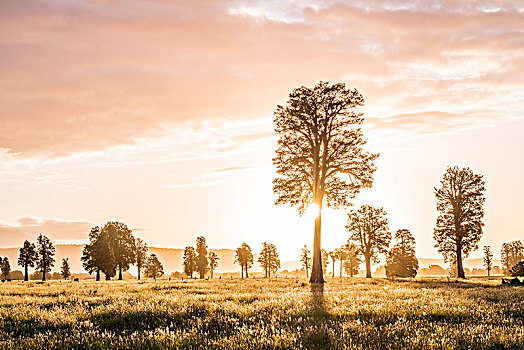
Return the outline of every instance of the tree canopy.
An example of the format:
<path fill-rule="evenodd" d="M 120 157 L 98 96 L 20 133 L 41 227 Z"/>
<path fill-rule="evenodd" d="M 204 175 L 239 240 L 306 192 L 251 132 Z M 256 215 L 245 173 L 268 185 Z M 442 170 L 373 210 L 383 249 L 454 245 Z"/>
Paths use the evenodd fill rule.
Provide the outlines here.
<path fill-rule="evenodd" d="M 277 195 L 276 204 L 289 204 L 297 207 L 301 214 L 313 203 L 318 207 L 318 214 L 315 223 L 311 283 L 324 283 L 321 250 L 321 213 L 323 204 L 337 208 L 348 206 L 362 187 L 371 187 L 375 168 L 373 162 L 378 155 L 365 152 L 362 147 L 365 143 L 361 129 L 357 127 L 364 122 L 363 114 L 356 112 L 355 108 L 364 104 L 364 97 L 355 89 L 347 88 L 344 83 L 332 84 L 321 82 L 312 88 L 302 86 L 292 91 L 285 106 L 278 105 L 275 112 L 275 130 L 279 138 L 273 163 L 276 167 L 277 175 L 273 182 L 273 191 Z"/>
<path fill-rule="evenodd" d="M 271 277 L 271 273 L 275 273 L 280 267 L 280 261 L 276 246 L 274 244 L 270 244 L 263 241 L 263 248 L 259 256 L 258 261 L 265 273 L 265 277 Z"/>
<path fill-rule="evenodd" d="M 147 277 L 154 278 L 155 280 L 163 275 L 164 275 L 163 266 L 156 255 L 157 254 L 151 254 L 151 256 L 147 259 L 145 267 L 145 273 Z"/>
<path fill-rule="evenodd" d="M 196 267 L 199 274 L 200 279 L 204 278 L 206 273 L 208 270 L 208 254 L 207 250 L 208 246 L 207 246 L 205 238 L 203 236 L 199 236 L 198 238 L 197 236 L 196 247 Z"/>
<path fill-rule="evenodd" d="M 35 245 L 34 243 L 31 243 L 27 240 L 25 240 L 22 247 L 20 248 L 19 252 L 18 265 L 23 267 L 25 271 L 24 278 L 25 282 L 29 280 L 29 276 L 28 267 L 34 267 L 38 257 Z"/>
<path fill-rule="evenodd" d="M 418 268 L 419 267 L 415 252 L 415 239 L 409 230 L 405 229 L 400 229 L 395 234 L 395 239 L 397 242 L 388 253 L 386 266 L 385 268 L 387 277 L 410 277 L 412 278 L 416 276 Z"/>
<path fill-rule="evenodd" d="M 193 274 L 196 270 L 197 268 L 196 257 L 196 253 L 194 247 L 190 246 L 186 246 L 184 251 L 183 260 L 184 269 L 184 273 L 191 278 L 193 278 Z"/>
<path fill-rule="evenodd" d="M 253 264 L 253 255 L 250 247 L 246 242 L 242 243 L 241 247 L 237 248 L 235 252 L 235 262 L 239 264 L 241 267 L 241 276 L 243 279 L 244 275 L 244 269 L 245 271 L 246 278 L 249 278 L 248 272 L 249 268 L 251 268 Z"/>
<path fill-rule="evenodd" d="M 503 243 L 501 249 L 501 261 L 503 269 L 505 275 L 511 274 L 510 271 L 513 267 L 522 260 L 524 260 L 524 245 L 520 240 L 516 240 L 508 243 Z"/>
<path fill-rule="evenodd" d="M 37 248 L 38 258 L 36 264 L 38 270 L 42 272 L 42 281 L 45 281 L 47 275 L 51 270 L 54 265 L 55 260 L 54 258 L 55 252 L 55 248 L 49 238 L 41 234 L 37 237 Z"/>

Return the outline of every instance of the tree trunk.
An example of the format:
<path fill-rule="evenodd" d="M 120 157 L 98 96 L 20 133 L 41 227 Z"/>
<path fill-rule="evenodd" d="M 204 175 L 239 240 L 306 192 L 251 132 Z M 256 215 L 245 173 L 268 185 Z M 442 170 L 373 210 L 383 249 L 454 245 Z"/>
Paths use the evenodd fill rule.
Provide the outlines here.
<path fill-rule="evenodd" d="M 490 269 L 489 268 L 487 269 L 488 279 L 490 276 Z"/>
<path fill-rule="evenodd" d="M 241 265 L 241 279 L 245 278 L 244 277 L 244 267 L 245 266 Z"/>
<path fill-rule="evenodd" d="M 96 277 L 96 281 L 100 281 L 100 269 L 97 268 Z"/>
<path fill-rule="evenodd" d="M 322 262 L 321 247 L 321 208 L 319 204 L 319 210 L 318 215 L 315 219 L 314 237 L 313 254 L 313 262 L 311 274 L 310 283 L 315 284 L 322 284 L 325 282 L 323 276 Z"/>
<path fill-rule="evenodd" d="M 309 267 L 307 263 L 306 266 L 306 278 L 309 278 Z"/>
<path fill-rule="evenodd" d="M 105 272 L 105 280 L 108 281 L 110 280 L 110 276 L 108 272 Z"/>
<path fill-rule="evenodd" d="M 371 256 L 365 256 L 366 264 L 366 278 L 372 278 L 371 271 Z"/>
<path fill-rule="evenodd" d="M 333 267 L 332 276 L 334 279 L 335 275 L 335 260 L 333 260 Z"/>
<path fill-rule="evenodd" d="M 122 268 L 123 267 L 119 266 L 119 275 L 118 280 L 122 280 Z"/>
<path fill-rule="evenodd" d="M 457 253 L 456 251 L 457 257 L 457 277 L 460 278 L 465 279 L 465 276 L 463 268 L 462 255 L 460 244 L 457 248 Z"/>
<path fill-rule="evenodd" d="M 142 279 L 141 278 L 141 276 L 140 272 L 141 268 L 140 264 L 137 265 L 138 271 L 138 280 Z"/>
<path fill-rule="evenodd" d="M 28 266 L 26 263 L 25 268 L 25 272 L 24 281 L 28 281 L 28 276 L 29 278 L 28 273 Z"/>
<path fill-rule="evenodd" d="M 248 266 L 247 265 L 245 266 L 246 278 L 248 279 L 249 278 L 248 273 Z"/>
<path fill-rule="evenodd" d="M 45 265 L 44 264 L 43 270 L 42 281 L 45 281 L 46 279 L 46 271 L 47 269 Z"/>
<path fill-rule="evenodd" d="M 211 274 L 210 278 L 213 279 L 213 270 L 211 270 Z"/>
<path fill-rule="evenodd" d="M 343 270 L 343 261 L 341 258 L 340 263 L 340 278 L 342 278 Z"/>

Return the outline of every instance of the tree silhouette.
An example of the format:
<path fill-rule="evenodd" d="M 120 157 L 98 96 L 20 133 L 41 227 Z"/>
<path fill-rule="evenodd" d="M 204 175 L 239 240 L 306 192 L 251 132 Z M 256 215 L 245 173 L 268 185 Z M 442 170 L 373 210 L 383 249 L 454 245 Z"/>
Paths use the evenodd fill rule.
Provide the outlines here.
<path fill-rule="evenodd" d="M 147 261 L 148 246 L 147 245 L 142 239 L 138 238 L 135 241 L 135 245 L 136 251 L 135 253 L 136 257 L 137 271 L 138 275 L 137 276 L 139 281 L 141 278 L 141 271 L 144 267 L 144 265 Z"/>
<path fill-rule="evenodd" d="M 483 257 L 484 264 L 486 268 L 488 277 L 490 277 L 490 272 L 492 268 L 493 260 L 493 255 L 491 251 L 491 247 L 489 246 L 484 246 L 484 259 Z"/>
<path fill-rule="evenodd" d="M 2 276 L 2 280 L 5 281 L 9 279 L 10 270 L 10 266 L 9 259 L 6 257 L 2 258 L 4 259 L 0 259 L 1 264 L 0 271 Z"/>
<path fill-rule="evenodd" d="M 219 258 L 216 252 L 210 251 L 208 254 L 209 266 L 209 270 L 211 274 L 211 280 L 213 277 L 214 270 L 218 267 L 218 265 Z"/>
<path fill-rule="evenodd" d="M 275 244 L 269 244 L 263 241 L 263 248 L 259 256 L 258 261 L 265 272 L 265 277 L 271 277 L 271 273 L 275 273 L 280 267 L 280 262 L 277 250 Z"/>
<path fill-rule="evenodd" d="M 60 273 L 64 280 L 67 280 L 71 275 L 70 266 L 68 258 L 63 258 L 62 261 L 61 269 L 61 273 Z"/>
<path fill-rule="evenodd" d="M 145 267 L 145 272 L 146 276 L 152 278 L 156 281 L 156 279 L 164 275 L 163 267 L 161 263 L 157 257 L 156 254 L 151 254 L 151 256 L 147 259 Z"/>
<path fill-rule="evenodd" d="M 277 195 L 276 204 L 289 204 L 297 207 L 301 214 L 313 203 L 318 207 L 318 214 L 315 221 L 311 283 L 324 283 L 321 250 L 321 214 L 323 204 L 337 208 L 347 206 L 362 187 L 371 187 L 375 168 L 373 162 L 378 155 L 367 153 L 362 148 L 364 142 L 361 129 L 357 128 L 364 120 L 362 113 L 356 113 L 353 108 L 363 105 L 364 100 L 361 94 L 355 89 L 346 88 L 345 84 L 341 83 L 331 85 L 322 81 L 313 88 L 303 87 L 293 89 L 285 106 L 277 106 L 275 113 L 275 130 L 279 137 L 276 154 L 273 160 L 278 175 L 273 181 L 273 190 Z"/>
<path fill-rule="evenodd" d="M 338 254 L 336 248 L 334 251 L 330 251 L 328 254 L 332 261 L 332 277 L 335 277 L 335 264 L 338 259 Z"/>
<path fill-rule="evenodd" d="M 245 271 L 246 278 L 249 278 L 248 273 L 248 269 L 252 267 L 253 263 L 253 255 L 251 249 L 249 245 L 245 243 L 242 243 L 242 246 L 236 249 L 235 254 L 235 263 L 238 263 L 241 267 L 241 278 L 245 277 L 244 276 L 244 269 Z"/>
<path fill-rule="evenodd" d="M 186 246 L 184 252 L 183 260 L 184 270 L 185 274 L 191 278 L 193 278 L 193 274 L 195 271 L 197 267 L 196 262 L 196 255 L 194 247 L 190 246 Z"/>
<path fill-rule="evenodd" d="M 397 244 L 393 246 L 388 254 L 386 266 L 385 268 L 387 277 L 415 277 L 418 269 L 418 260 L 415 253 L 415 240 L 410 231 L 406 229 L 400 229 L 395 234 L 395 239 L 397 240 Z"/>
<path fill-rule="evenodd" d="M 503 268 L 504 274 L 506 275 L 510 274 L 510 270 L 519 262 L 524 259 L 524 246 L 521 241 L 517 240 L 507 243 L 503 243 L 501 249 L 501 261 Z"/>
<path fill-rule="evenodd" d="M 205 274 L 208 270 L 208 261 L 207 257 L 208 255 L 207 250 L 207 246 L 205 238 L 202 236 L 198 237 L 197 236 L 196 247 L 196 254 L 197 252 L 196 261 L 197 271 L 198 271 L 200 279 L 203 279 L 205 276 Z"/>
<path fill-rule="evenodd" d="M 325 249 L 321 249 L 322 265 L 322 271 L 326 271 L 329 264 L 329 254 Z"/>
<path fill-rule="evenodd" d="M 301 252 L 301 260 L 300 260 L 306 272 L 306 277 L 309 278 L 309 271 L 310 263 L 311 259 L 309 255 L 310 253 L 309 249 L 308 249 L 307 245 L 304 245 Z"/>
<path fill-rule="evenodd" d="M 118 280 L 122 280 L 123 276 L 123 271 L 127 271 L 129 269 L 130 265 L 136 263 L 136 257 L 135 253 L 136 251 L 135 240 L 130 229 L 123 223 L 119 222 L 108 222 L 102 229 L 102 234 L 103 236 L 107 235 L 110 247 L 114 256 L 114 261 L 116 269 L 118 269 Z"/>
<path fill-rule="evenodd" d="M 359 268 L 361 263 L 360 252 L 359 248 L 352 242 L 348 242 L 345 246 L 346 254 L 347 254 L 346 259 L 344 266 L 347 274 L 351 277 L 359 273 Z"/>
<path fill-rule="evenodd" d="M 96 271 L 96 280 L 100 281 L 100 272 L 105 273 L 105 279 L 108 280 L 116 274 L 116 264 L 113 246 L 111 243 L 111 238 L 108 230 L 103 230 L 97 226 L 92 228 L 89 234 L 89 238 L 90 242 L 84 246 L 83 253 L 81 259 L 84 269 L 90 274 Z"/>
<path fill-rule="evenodd" d="M 19 252 L 18 265 L 23 267 L 25 271 L 24 277 L 24 281 L 29 281 L 29 274 L 28 267 L 34 267 L 37 260 L 37 254 L 35 245 L 27 240 L 25 240 L 23 245 L 20 249 Z"/>
<path fill-rule="evenodd" d="M 435 246 L 447 262 L 455 262 L 457 267 L 457 278 L 465 278 L 462 259 L 468 256 L 470 252 L 476 250 L 482 234 L 482 220 L 484 213 L 483 209 L 485 185 L 481 175 L 475 174 L 468 168 L 459 169 L 457 166 L 448 168 L 441 182 L 441 188 L 435 188 L 435 194 L 437 202 L 437 210 L 439 214 L 434 231 Z"/>
<path fill-rule="evenodd" d="M 360 250 L 365 259 L 366 265 L 366 278 L 371 278 L 371 262 L 378 262 L 378 253 L 386 253 L 391 239 L 391 234 L 389 230 L 386 215 L 387 214 L 383 208 L 378 208 L 368 205 L 363 205 L 356 211 L 351 211 L 348 215 L 348 219 L 346 228 L 350 234 L 350 240 L 357 242 Z"/>
<path fill-rule="evenodd" d="M 340 262 L 340 266 L 339 277 L 342 278 L 343 272 L 343 268 L 344 262 L 347 258 L 347 253 L 345 247 L 346 246 L 343 246 L 340 248 L 335 249 L 335 252 L 336 256 Z M 335 265 L 335 263 L 333 260 L 333 265 Z M 333 270 L 335 267 L 336 266 L 333 266 Z"/>
<path fill-rule="evenodd" d="M 37 248 L 38 258 L 36 264 L 38 270 L 42 272 L 42 281 L 46 281 L 46 274 L 50 272 L 52 267 L 54 266 L 55 259 L 54 258 L 55 252 L 55 248 L 49 238 L 41 234 L 37 237 Z"/>

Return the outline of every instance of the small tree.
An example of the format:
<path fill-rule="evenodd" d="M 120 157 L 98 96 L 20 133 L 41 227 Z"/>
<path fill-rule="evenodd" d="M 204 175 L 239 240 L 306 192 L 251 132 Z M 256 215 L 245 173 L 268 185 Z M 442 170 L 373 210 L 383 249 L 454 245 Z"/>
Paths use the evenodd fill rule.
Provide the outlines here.
<path fill-rule="evenodd" d="M 196 263 L 196 255 L 194 247 L 190 246 L 186 246 L 184 252 L 183 261 L 184 269 L 184 273 L 191 278 L 193 278 L 193 274 L 197 268 Z"/>
<path fill-rule="evenodd" d="M 37 246 L 38 246 L 37 250 L 38 256 L 37 265 L 37 269 L 42 272 L 42 281 L 45 281 L 47 273 L 49 273 L 54 265 L 55 260 L 54 258 L 55 252 L 55 248 L 49 238 L 41 234 L 37 237 Z"/>
<path fill-rule="evenodd" d="M 511 276 L 516 277 L 520 277 L 524 276 L 524 261 L 520 261 L 520 262 L 514 265 L 510 271 Z"/>
<path fill-rule="evenodd" d="M 108 222 L 102 229 L 102 235 L 106 235 L 114 257 L 114 263 L 118 271 L 118 280 L 122 280 L 123 276 L 123 271 L 127 271 L 131 265 L 136 262 L 136 254 L 135 240 L 130 229 L 123 223 L 119 222 Z"/>
<path fill-rule="evenodd" d="M 157 254 L 151 254 L 151 255 L 147 260 L 146 264 L 145 269 L 146 276 L 152 278 L 156 281 L 156 279 L 164 275 L 163 267 L 161 263 L 158 259 L 156 255 Z"/>
<path fill-rule="evenodd" d="M 391 249 L 388 255 L 385 269 L 387 277 L 415 277 L 418 269 L 418 260 L 415 254 L 415 240 L 409 230 L 405 229 L 401 229 L 396 232 L 395 237 L 397 244 L 393 247 Z"/>
<path fill-rule="evenodd" d="M 354 241 L 359 245 L 359 249 L 365 258 L 366 266 L 366 278 L 371 278 L 371 262 L 379 262 L 378 257 L 378 253 L 386 253 L 391 239 L 391 234 L 389 230 L 386 215 L 386 211 L 382 208 L 378 208 L 368 205 L 363 205 L 356 211 L 351 211 L 348 215 L 348 219 L 346 227 L 350 235 L 350 240 Z"/>
<path fill-rule="evenodd" d="M 135 241 L 136 253 L 135 251 L 136 259 L 138 278 L 139 281 L 141 278 L 141 271 L 144 267 L 144 265 L 147 261 L 148 246 L 147 245 L 142 239 L 138 238 Z"/>
<path fill-rule="evenodd" d="M 218 267 L 218 265 L 219 258 L 216 252 L 210 251 L 208 255 L 209 264 L 209 268 L 211 275 L 211 280 L 213 277 L 214 270 Z"/>
<path fill-rule="evenodd" d="M 27 240 L 25 240 L 23 245 L 20 249 L 19 252 L 18 265 L 23 267 L 25 271 L 24 277 L 24 281 L 29 281 L 29 274 L 28 267 L 34 267 L 38 257 L 37 254 L 35 245 Z"/>
<path fill-rule="evenodd" d="M 349 242 L 345 245 L 345 249 L 347 254 L 346 260 L 344 266 L 347 274 L 351 277 L 359 273 L 359 268 L 361 263 L 360 250 L 353 242 Z"/>
<path fill-rule="evenodd" d="M 329 252 L 329 257 L 331 258 L 332 264 L 332 277 L 336 276 L 335 275 L 335 264 L 338 259 L 338 254 L 336 249 L 335 251 L 333 251 Z"/>
<path fill-rule="evenodd" d="M 277 250 L 275 245 L 264 242 L 263 244 L 263 248 L 259 256 L 258 261 L 265 272 L 265 277 L 270 277 L 271 273 L 275 273 L 280 267 L 280 262 Z"/>
<path fill-rule="evenodd" d="M 251 249 L 249 245 L 245 243 L 242 243 L 242 246 L 236 249 L 235 256 L 235 263 L 238 263 L 241 267 L 241 278 L 245 277 L 244 276 L 244 269 L 245 271 L 246 278 L 249 278 L 248 273 L 248 269 L 252 267 L 253 263 L 253 255 Z"/>
<path fill-rule="evenodd" d="M 443 255 L 446 262 L 455 262 L 457 269 L 457 278 L 465 278 L 463 267 L 463 258 L 467 257 L 471 251 L 475 251 L 482 234 L 484 210 L 483 210 L 485 185 L 482 175 L 476 174 L 468 168 L 459 169 L 457 166 L 448 168 L 441 182 L 441 188 L 435 188 L 435 194 L 437 202 L 437 210 L 439 214 L 434 231 L 434 238 L 439 252 Z"/>
<path fill-rule="evenodd" d="M 340 247 L 342 248 L 337 248 L 335 251 L 339 261 L 340 261 L 340 265 L 339 276 L 341 279 L 343 275 L 343 269 L 344 263 L 347 258 L 347 254 L 345 246 Z"/>
<path fill-rule="evenodd" d="M 490 277 L 490 273 L 492 268 L 493 260 L 493 254 L 492 254 L 490 246 L 484 246 L 484 265 L 486 268 L 488 277 Z"/>
<path fill-rule="evenodd" d="M 370 154 L 363 150 L 364 142 L 361 129 L 357 127 L 363 123 L 363 114 L 354 111 L 355 107 L 362 106 L 365 98 L 355 89 L 346 88 L 344 83 L 332 84 L 321 82 L 312 88 L 302 87 L 294 89 L 289 95 L 289 100 L 285 106 L 277 106 L 275 113 L 275 130 L 279 137 L 276 155 L 273 160 L 277 173 L 273 183 L 273 190 L 277 195 L 276 204 L 289 204 L 297 207 L 302 214 L 310 204 L 315 204 L 319 212 L 315 220 L 312 267 L 310 278 L 310 283 L 324 283 L 321 250 L 321 215 L 323 204 L 337 208 L 348 206 L 357 193 L 364 187 L 371 187 L 375 168 L 373 162 L 378 155 Z"/>
<path fill-rule="evenodd" d="M 324 249 L 321 250 L 322 262 L 322 271 L 327 271 L 327 268 L 329 264 L 329 253 Z"/>
<path fill-rule="evenodd" d="M 308 249 L 307 245 L 304 245 L 301 252 L 301 260 L 300 260 L 306 272 L 306 277 L 309 278 L 309 270 L 311 259 L 309 255 L 310 253 L 309 249 Z"/>
<path fill-rule="evenodd" d="M 9 279 L 10 267 L 9 259 L 6 257 L 5 256 L 2 260 L 0 257 L 1 262 L 1 266 L 0 271 L 2 276 L 2 280 L 4 281 Z"/>
<path fill-rule="evenodd" d="M 89 234 L 89 243 L 84 246 L 81 259 L 84 269 L 90 274 L 96 271 L 96 281 L 100 281 L 100 273 L 103 272 L 106 280 L 110 280 L 110 278 L 116 274 L 116 265 L 113 247 L 110 243 L 110 238 L 107 230 L 103 231 L 97 226 L 92 228 Z"/>
<path fill-rule="evenodd" d="M 517 240 L 507 243 L 503 243 L 501 249 L 501 260 L 504 274 L 506 275 L 510 274 L 510 271 L 514 265 L 515 265 L 519 262 L 524 259 L 524 246 L 521 241 Z"/>
<path fill-rule="evenodd" d="M 205 276 L 205 274 L 208 270 L 208 261 L 207 257 L 208 255 L 207 250 L 207 246 L 205 238 L 202 236 L 198 237 L 197 236 L 196 249 L 196 254 L 197 252 L 196 261 L 197 271 L 198 271 L 200 279 L 203 279 Z"/>
<path fill-rule="evenodd" d="M 66 280 L 71 276 L 70 267 L 69 261 L 68 258 L 63 258 L 62 261 L 61 269 L 61 273 L 60 273 L 64 280 Z"/>

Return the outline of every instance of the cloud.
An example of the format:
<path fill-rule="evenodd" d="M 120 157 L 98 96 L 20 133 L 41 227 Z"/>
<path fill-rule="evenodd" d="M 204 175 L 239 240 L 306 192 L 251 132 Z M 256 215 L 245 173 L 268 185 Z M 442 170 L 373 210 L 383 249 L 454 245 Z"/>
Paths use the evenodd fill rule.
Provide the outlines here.
<path fill-rule="evenodd" d="M 450 113 L 449 124 L 463 123 L 463 115 L 471 114 L 473 109 L 492 110 L 494 115 L 522 116 L 524 95 L 518 89 L 524 82 L 524 74 L 520 68 L 524 47 L 522 6 L 519 2 L 461 1 L 384 2 L 380 1 L 351 2 L 285 1 L 280 2 L 190 1 L 167 2 L 154 0 L 97 2 L 60 2 L 20 0 L 1 2 L 0 24 L 0 148 L 20 157 L 60 156 L 108 149 L 115 146 L 134 144 L 191 123 L 206 121 L 249 121 L 271 115 L 276 104 L 283 103 L 292 87 L 315 84 L 318 80 L 345 81 L 363 91 L 367 101 L 366 113 L 372 118 L 394 115 L 422 113 L 427 110 Z M 223 149 L 228 151 L 235 147 L 224 142 Z"/>
<path fill-rule="evenodd" d="M 87 240 L 90 230 L 93 225 L 89 222 L 73 221 L 63 221 L 55 219 L 45 219 L 30 217 L 23 217 L 12 223 L 0 223 L 0 237 L 2 237 L 2 244 L 5 246 L 19 246 L 25 239 L 34 242 L 37 236 L 41 233 L 47 236 L 56 243 L 58 242 L 83 241 Z"/>

